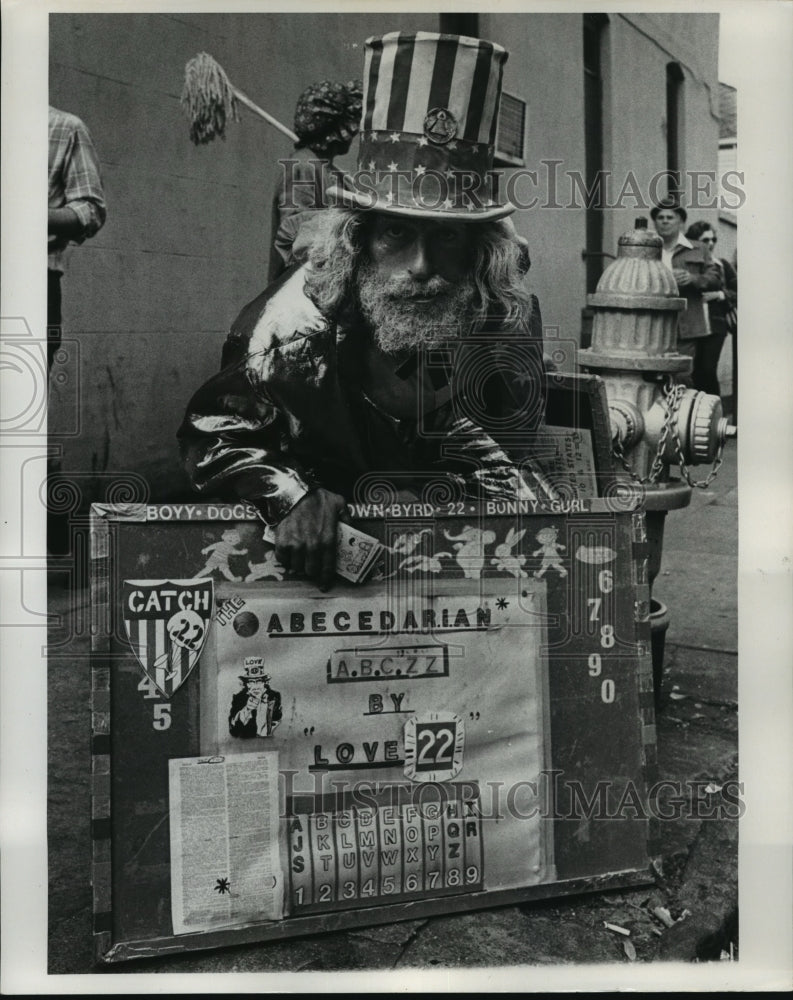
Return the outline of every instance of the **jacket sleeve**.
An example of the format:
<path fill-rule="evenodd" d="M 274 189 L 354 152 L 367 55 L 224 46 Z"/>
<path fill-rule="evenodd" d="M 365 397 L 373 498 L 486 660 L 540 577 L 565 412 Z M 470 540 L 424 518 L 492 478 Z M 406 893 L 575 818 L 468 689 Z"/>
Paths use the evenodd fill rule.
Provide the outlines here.
<path fill-rule="evenodd" d="M 704 256 L 704 268 L 701 274 L 694 271 L 690 271 L 691 277 L 691 284 L 701 292 L 712 291 L 716 291 L 722 289 L 722 278 L 718 265 L 709 252 L 705 249 Z"/>
<path fill-rule="evenodd" d="M 217 375 L 204 384 L 191 399 L 178 435 L 182 457 L 193 486 L 200 493 L 213 494 L 225 500 L 246 500 L 258 509 L 266 523 L 274 524 L 281 520 L 312 487 L 297 463 L 290 459 L 288 429 L 285 417 L 268 397 L 265 387 L 253 384 L 247 355 L 231 362 Z"/>
<path fill-rule="evenodd" d="M 722 259 L 722 265 L 724 273 L 724 286 L 723 288 L 727 302 L 732 306 L 737 305 L 737 275 L 735 270 L 727 259 Z"/>
<path fill-rule="evenodd" d="M 461 483 L 467 495 L 478 498 L 519 499 L 555 499 L 557 494 L 534 456 L 543 440 L 546 372 L 543 358 L 542 321 L 538 299 L 532 294 L 527 329 L 519 336 L 512 334 L 504 337 L 497 326 L 491 331 L 493 338 L 492 348 L 484 339 L 476 346 L 474 358 L 481 351 L 499 366 L 498 378 L 483 379 L 474 400 L 464 395 L 456 400 L 455 418 L 448 428 L 447 453 L 460 459 Z M 476 370 L 479 366 L 472 363 L 461 362 L 459 372 Z"/>

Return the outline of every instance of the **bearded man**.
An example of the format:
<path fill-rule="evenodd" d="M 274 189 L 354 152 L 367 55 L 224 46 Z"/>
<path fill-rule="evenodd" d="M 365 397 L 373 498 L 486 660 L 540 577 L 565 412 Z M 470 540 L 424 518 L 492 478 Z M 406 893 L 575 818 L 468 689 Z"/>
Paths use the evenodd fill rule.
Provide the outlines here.
<path fill-rule="evenodd" d="M 409 491 L 417 498 L 429 483 L 443 482 L 452 497 L 530 499 L 554 495 L 533 455 L 543 404 L 541 321 L 536 300 L 523 289 L 520 245 L 504 218 L 513 209 L 494 200 L 490 172 L 505 49 L 484 40 L 423 33 L 368 39 L 359 168 L 350 185 L 332 190 L 341 205 L 324 212 L 306 264 L 293 270 L 242 310 L 223 349 L 223 370 L 194 395 L 179 433 L 185 462 L 195 489 L 228 499 L 249 501 L 275 530 L 277 560 L 327 588 L 334 574 L 337 522 L 346 517 L 346 504 L 387 483 L 394 493 Z M 388 66 L 388 85 L 379 75 Z"/>

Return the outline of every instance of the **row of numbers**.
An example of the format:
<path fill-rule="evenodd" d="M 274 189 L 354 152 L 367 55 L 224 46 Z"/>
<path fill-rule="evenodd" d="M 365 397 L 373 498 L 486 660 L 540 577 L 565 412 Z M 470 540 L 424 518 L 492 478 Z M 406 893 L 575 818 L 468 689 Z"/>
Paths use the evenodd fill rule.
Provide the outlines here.
<path fill-rule="evenodd" d="M 615 701 L 616 691 L 614 680 L 610 678 L 602 678 L 602 657 L 600 652 L 592 652 L 588 658 L 588 673 L 590 677 L 600 679 L 600 696 L 603 703 L 611 704 Z M 610 649 L 615 646 L 616 640 L 614 633 L 614 625 L 610 623 L 605 623 L 600 625 L 600 645 L 602 649 Z M 612 570 L 603 568 L 598 574 L 598 588 L 601 594 L 610 594 L 613 590 L 614 583 Z M 587 598 L 587 603 L 589 610 L 589 621 L 595 623 L 599 622 L 602 608 L 603 600 L 602 596 Z"/>
<path fill-rule="evenodd" d="M 396 876 L 388 874 L 382 878 L 378 893 L 376 881 L 371 878 L 366 880 L 359 891 L 357 881 L 349 880 L 342 883 L 339 899 L 348 900 L 379 895 L 391 895 L 401 893 L 414 893 L 425 888 L 429 890 L 439 889 L 443 887 L 452 888 L 475 884 L 479 881 L 480 875 L 478 866 L 470 865 L 463 871 L 457 868 L 449 868 L 444 874 L 438 870 L 426 872 L 426 886 L 422 887 L 420 876 L 416 872 L 407 873 L 401 886 Z M 334 886 L 330 883 L 319 884 L 317 898 L 318 902 L 334 902 Z M 305 890 L 303 886 L 298 886 L 295 890 L 295 901 L 299 906 L 304 903 Z"/>

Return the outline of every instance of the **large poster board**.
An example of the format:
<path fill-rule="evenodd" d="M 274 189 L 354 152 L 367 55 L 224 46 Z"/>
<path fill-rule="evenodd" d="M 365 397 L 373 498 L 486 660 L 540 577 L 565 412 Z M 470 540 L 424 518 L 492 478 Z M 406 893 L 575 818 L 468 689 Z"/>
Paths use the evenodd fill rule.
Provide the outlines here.
<path fill-rule="evenodd" d="M 384 546 L 365 583 L 338 582 L 327 595 L 282 570 L 254 512 L 244 507 L 194 504 L 95 508 L 92 527 L 93 562 L 94 876 L 96 952 L 103 961 L 258 940 L 650 881 L 655 835 L 646 802 L 655 753 L 643 516 L 601 500 L 574 500 L 543 507 L 535 503 L 479 507 L 462 502 L 350 505 L 355 525 Z"/>

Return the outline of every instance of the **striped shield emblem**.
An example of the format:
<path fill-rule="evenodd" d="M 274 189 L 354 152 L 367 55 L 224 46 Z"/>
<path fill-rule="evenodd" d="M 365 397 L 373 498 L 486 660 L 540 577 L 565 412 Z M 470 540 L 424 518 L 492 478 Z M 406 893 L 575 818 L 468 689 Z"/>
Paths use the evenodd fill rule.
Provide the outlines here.
<path fill-rule="evenodd" d="M 208 578 L 190 580 L 124 581 L 122 589 L 122 616 L 127 636 L 134 652 L 146 674 L 165 698 L 170 698 L 186 679 L 198 660 L 206 638 L 213 609 L 213 580 Z"/>

